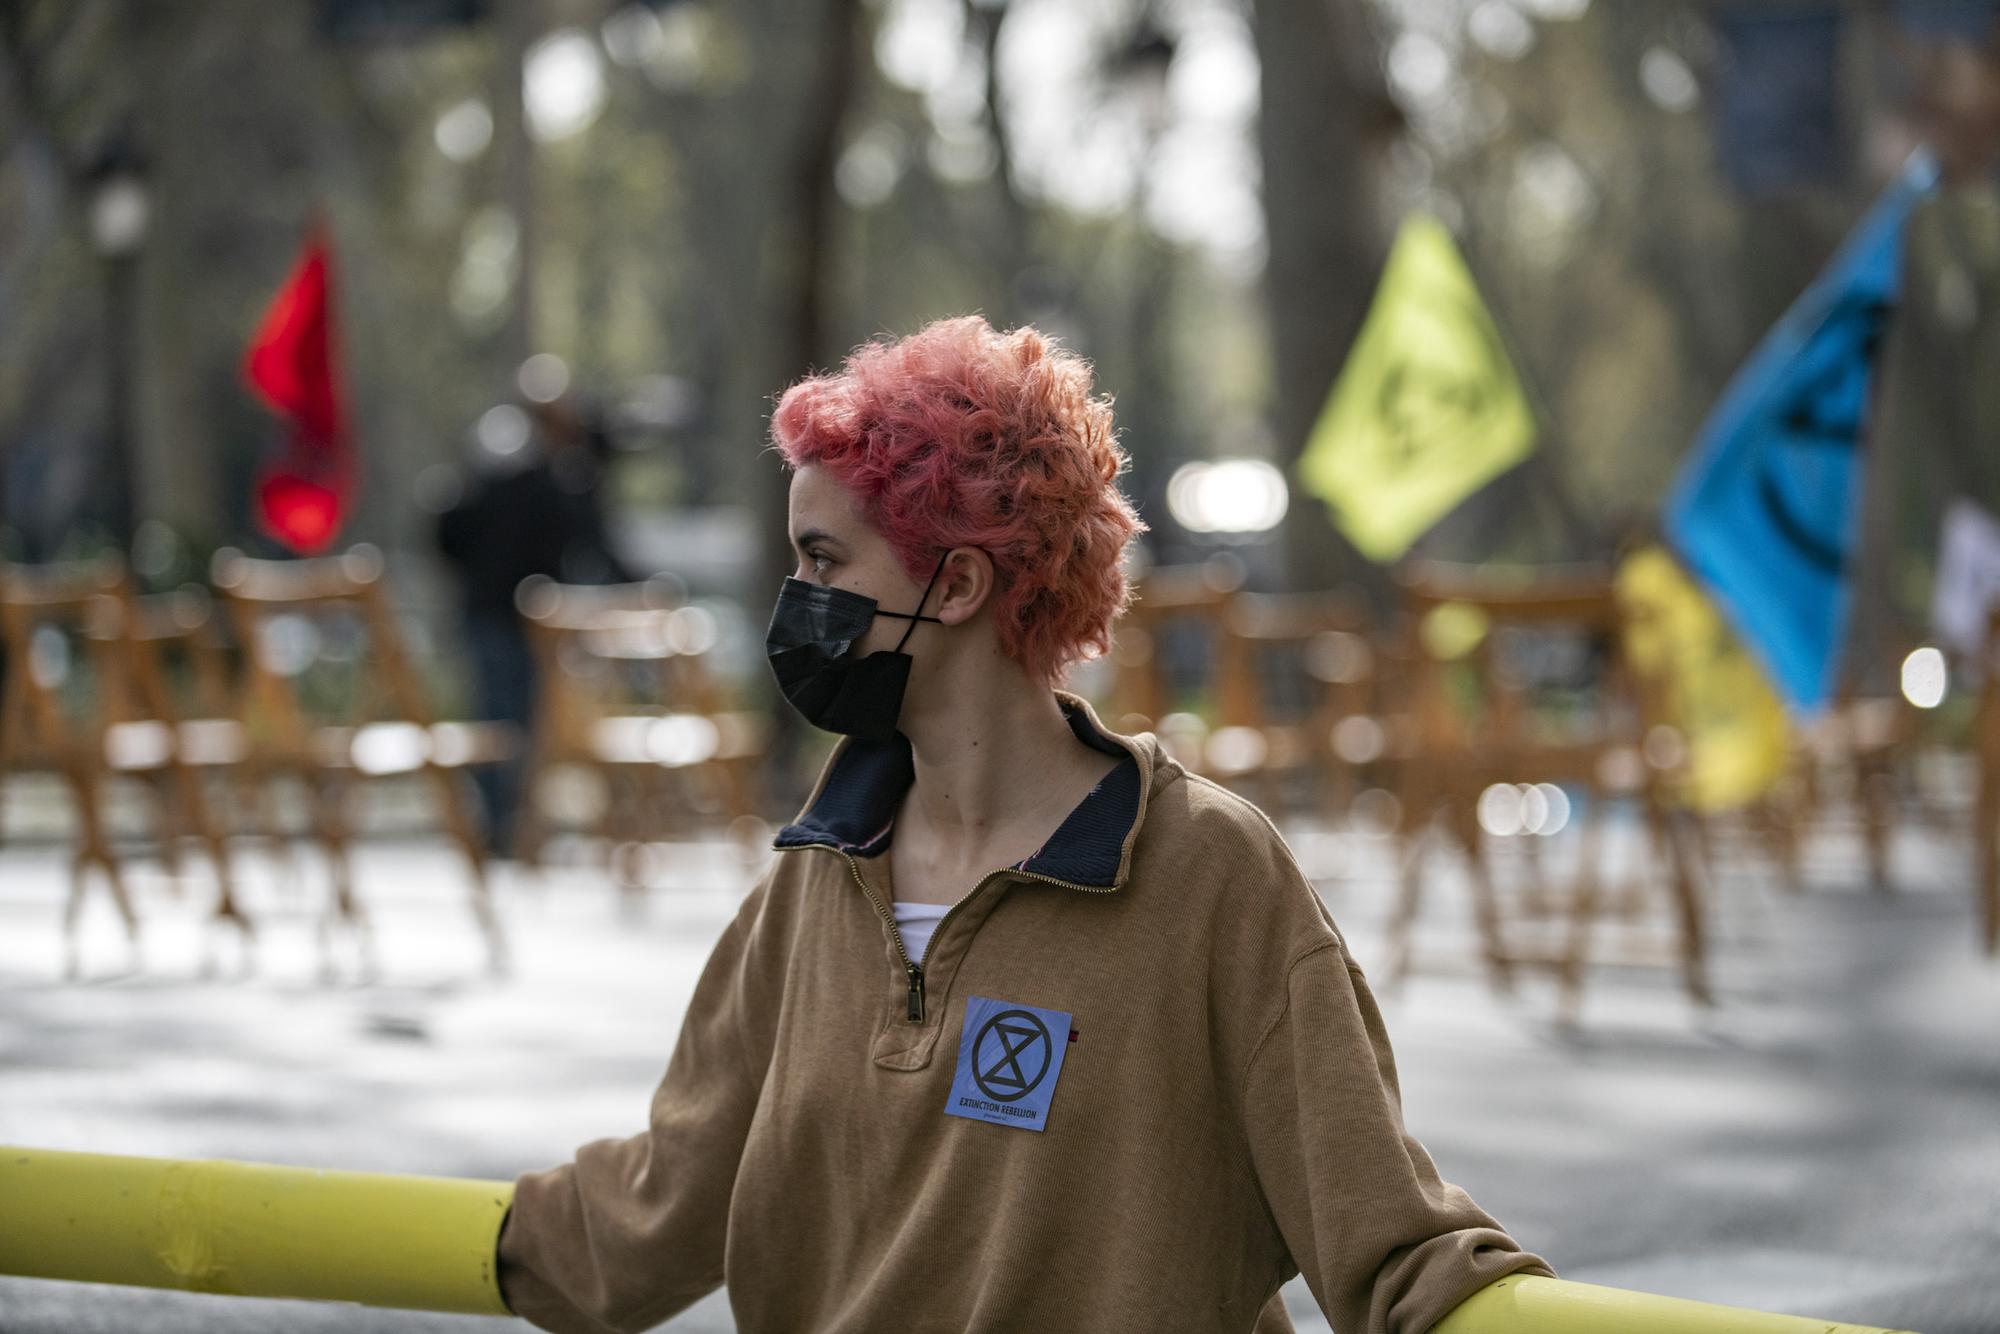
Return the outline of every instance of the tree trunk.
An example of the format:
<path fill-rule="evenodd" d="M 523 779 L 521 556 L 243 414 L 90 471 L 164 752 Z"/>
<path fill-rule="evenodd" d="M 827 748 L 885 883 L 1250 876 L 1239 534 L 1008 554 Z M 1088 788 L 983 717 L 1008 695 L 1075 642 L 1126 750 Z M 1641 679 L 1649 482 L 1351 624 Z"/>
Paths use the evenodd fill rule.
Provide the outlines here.
<path fill-rule="evenodd" d="M 1260 139 L 1269 257 L 1266 276 L 1274 381 L 1274 420 L 1288 477 L 1295 480 L 1298 457 L 1364 316 L 1384 251 L 1377 192 L 1378 157 L 1401 122 L 1382 83 L 1379 43 L 1364 0 L 1259 0 L 1255 7 L 1256 42 L 1262 70 Z M 1302 590 L 1357 583 L 1379 602 L 1387 597 L 1387 579 L 1336 532 L 1321 501 L 1301 494 L 1290 508 L 1283 533 L 1289 585 Z"/>
<path fill-rule="evenodd" d="M 501 346 L 510 379 L 522 361 L 537 351 L 535 308 L 537 275 L 534 194 L 534 142 L 528 130 L 524 97 L 524 59 L 540 31 L 540 0 L 498 0 L 495 30 L 497 38 L 492 91 L 493 144 L 499 161 L 502 198 L 516 228 L 516 260 L 514 282 Z"/>

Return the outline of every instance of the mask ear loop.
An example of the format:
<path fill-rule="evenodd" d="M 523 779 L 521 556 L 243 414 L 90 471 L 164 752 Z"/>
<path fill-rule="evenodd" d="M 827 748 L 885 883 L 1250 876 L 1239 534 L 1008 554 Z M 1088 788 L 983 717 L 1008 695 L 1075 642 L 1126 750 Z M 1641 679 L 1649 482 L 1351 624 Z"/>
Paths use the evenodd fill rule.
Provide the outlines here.
<path fill-rule="evenodd" d="M 942 624 L 940 618 L 922 615 L 922 609 L 934 584 L 950 554 L 948 549 L 941 557 L 938 565 L 926 585 L 918 605 L 917 614 L 908 617 L 909 623 L 904 635 L 899 641 L 894 651 L 900 654 L 919 621 L 926 620 Z"/>

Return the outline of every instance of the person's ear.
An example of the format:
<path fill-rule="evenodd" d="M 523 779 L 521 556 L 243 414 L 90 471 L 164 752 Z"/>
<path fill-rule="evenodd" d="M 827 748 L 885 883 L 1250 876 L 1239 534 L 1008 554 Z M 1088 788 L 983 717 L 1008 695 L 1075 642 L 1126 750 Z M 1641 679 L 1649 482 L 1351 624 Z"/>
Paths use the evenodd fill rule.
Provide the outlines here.
<path fill-rule="evenodd" d="M 996 589 L 996 573 L 990 556 L 978 547 L 954 548 L 946 557 L 940 574 L 933 613 L 947 626 L 962 624 L 978 613 Z"/>

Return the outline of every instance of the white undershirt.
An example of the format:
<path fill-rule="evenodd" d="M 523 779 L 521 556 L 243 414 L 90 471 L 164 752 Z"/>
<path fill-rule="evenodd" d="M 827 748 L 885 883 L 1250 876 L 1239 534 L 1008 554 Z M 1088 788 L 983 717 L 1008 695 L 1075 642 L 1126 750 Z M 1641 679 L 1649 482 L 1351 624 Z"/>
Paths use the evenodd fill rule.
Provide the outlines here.
<path fill-rule="evenodd" d="M 950 910 L 952 905 L 921 902 L 907 902 L 898 900 L 891 905 L 897 927 L 903 939 L 905 950 L 913 962 L 921 962 L 938 923 Z"/>

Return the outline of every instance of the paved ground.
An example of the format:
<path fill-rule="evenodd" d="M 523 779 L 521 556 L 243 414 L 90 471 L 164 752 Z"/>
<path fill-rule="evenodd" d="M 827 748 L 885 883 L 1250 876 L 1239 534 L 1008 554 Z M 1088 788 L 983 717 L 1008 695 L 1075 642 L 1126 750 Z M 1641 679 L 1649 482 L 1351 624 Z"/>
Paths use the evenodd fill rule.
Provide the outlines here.
<path fill-rule="evenodd" d="M 1428 966 L 1386 1006 L 1404 1074 L 1408 1119 L 1447 1171 L 1570 1278 L 1944 1334 L 2000 1331 L 2000 964 L 1976 959 L 1961 848 L 1936 834 L 1909 834 L 1897 847 L 1897 895 L 1869 893 L 1852 841 L 1830 832 L 1812 844 L 1806 895 L 1778 895 L 1748 862 L 1718 888 L 1720 1007 L 1694 1014 L 1663 973 L 1607 969 L 1594 978 L 1582 1028 L 1557 1030 L 1546 989 L 1497 1002 L 1466 962 L 1463 902 L 1445 865 L 1420 944 Z M 58 981 L 59 864 L 54 850 L 0 849 L 0 1143 L 503 1178 L 563 1158 L 578 1141 L 637 1128 L 701 960 L 754 870 L 725 844 L 676 846 L 662 864 L 670 880 L 634 915 L 586 868 L 501 886 L 517 969 L 504 985 L 483 979 L 458 872 L 442 847 L 408 842 L 370 848 L 360 870 L 380 923 L 381 980 L 319 983 L 309 930 L 316 889 L 280 893 L 277 864 L 250 857 L 254 902 L 269 925 L 255 978 L 209 982 L 196 977 L 195 905 L 157 874 L 139 881 L 150 933 L 142 971 L 125 972 L 117 931 L 100 902 L 87 919 L 86 983 Z M 519 1324 L 0 1279 L 0 1331 L 462 1331 Z M 1366 964 L 1379 957 L 1389 865 L 1379 840 L 1301 828 L 1287 830 Z M 688 1333 L 731 1329 L 720 1295 L 667 1326 Z M 1303 1329 L 1325 1329 L 1303 1288 L 1288 1290 Z"/>

